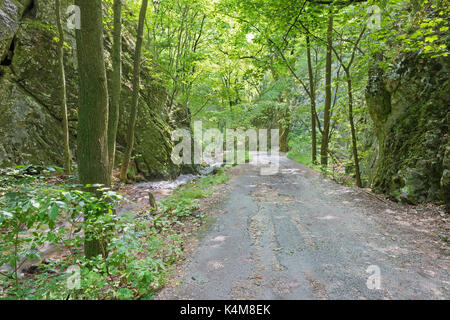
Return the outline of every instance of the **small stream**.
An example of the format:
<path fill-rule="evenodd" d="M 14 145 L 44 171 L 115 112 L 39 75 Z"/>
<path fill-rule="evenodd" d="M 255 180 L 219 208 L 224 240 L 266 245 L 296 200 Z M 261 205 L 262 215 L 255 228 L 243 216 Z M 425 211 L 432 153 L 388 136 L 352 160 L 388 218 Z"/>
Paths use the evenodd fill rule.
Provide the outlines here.
<path fill-rule="evenodd" d="M 118 210 L 118 214 L 129 212 L 135 212 L 141 209 L 149 206 L 149 193 L 151 193 L 157 202 L 173 194 L 174 190 L 193 181 L 195 179 L 215 173 L 217 169 L 221 168 L 224 164 L 220 163 L 216 163 L 211 159 L 208 161 L 204 161 L 208 164 L 200 170 L 200 174 L 196 175 L 190 174 L 180 175 L 176 180 L 164 180 L 138 183 L 125 186 L 118 191 L 127 199 Z M 37 266 L 42 261 L 51 258 L 64 255 L 66 251 L 50 243 L 45 243 L 39 250 L 40 260 L 26 259 L 22 259 L 19 271 L 21 273 L 33 266 Z M 7 272 L 13 271 L 10 266 L 6 264 L 0 267 L 0 271 Z M 63 224 L 70 229 L 70 224 L 66 221 L 60 221 L 59 226 Z M 82 222 L 82 215 L 77 219 Z"/>
<path fill-rule="evenodd" d="M 184 185 L 188 184 L 194 180 L 214 173 L 223 166 L 223 163 L 218 163 L 211 159 L 206 160 L 207 165 L 201 169 L 199 175 L 187 174 L 180 175 L 176 180 L 162 180 L 138 183 L 131 185 L 127 185 L 118 191 L 129 201 L 119 208 L 119 213 L 135 211 L 141 208 L 148 206 L 150 198 L 149 193 L 151 193 L 157 202 L 158 202 L 173 194 L 174 190 Z"/>

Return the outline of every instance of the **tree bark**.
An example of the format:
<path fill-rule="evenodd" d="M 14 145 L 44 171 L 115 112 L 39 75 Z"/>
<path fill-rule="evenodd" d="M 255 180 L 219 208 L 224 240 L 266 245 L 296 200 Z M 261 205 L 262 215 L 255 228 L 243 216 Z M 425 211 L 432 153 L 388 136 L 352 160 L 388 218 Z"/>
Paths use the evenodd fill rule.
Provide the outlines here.
<path fill-rule="evenodd" d="M 352 81 L 350 75 L 350 70 L 346 69 L 345 70 L 347 78 L 348 93 L 349 103 L 349 120 L 351 128 L 352 140 L 352 146 L 355 168 L 357 186 L 360 188 L 362 187 L 362 183 L 361 179 L 359 161 L 357 143 L 356 129 L 355 128 L 353 114 L 353 102 L 352 85 Z"/>
<path fill-rule="evenodd" d="M 327 35 L 327 42 L 326 65 L 326 78 L 325 82 L 326 90 L 325 102 L 324 113 L 324 126 L 322 135 L 321 154 L 321 165 L 327 168 L 328 164 L 328 150 L 329 140 L 330 118 L 330 111 L 332 100 L 332 89 L 331 85 L 332 71 L 332 62 L 333 28 L 333 17 L 332 8 L 330 7 L 328 24 Z"/>
<path fill-rule="evenodd" d="M 59 71 L 61 87 L 60 94 L 60 101 L 62 109 L 63 118 L 62 122 L 64 139 L 64 167 L 67 174 L 71 175 L 71 155 L 70 151 L 69 128 L 68 120 L 67 99 L 67 95 L 65 75 L 64 62 L 64 32 L 62 27 L 61 18 L 61 5 L 60 0 L 55 0 L 55 8 L 57 27 L 59 36 L 58 47 L 58 55 Z"/>
<path fill-rule="evenodd" d="M 102 4 L 102 0 L 75 0 L 75 4 L 81 9 L 81 29 L 76 31 L 79 83 L 78 141 L 78 163 L 80 182 L 84 185 L 102 184 L 106 187 L 110 186 L 107 134 L 108 124 L 108 93 L 106 72 L 104 58 Z M 102 245 L 99 240 L 91 237 L 93 239 L 85 241 L 85 256 L 89 258 L 101 254 Z M 94 218 L 85 214 L 85 221 Z M 92 187 L 87 189 L 93 191 Z"/>
<path fill-rule="evenodd" d="M 121 91 L 121 83 L 122 67 L 121 63 L 122 41 L 121 32 L 122 34 L 122 23 L 121 19 L 122 13 L 122 0 L 114 0 L 114 23 L 113 46 L 112 58 L 113 62 L 113 72 L 111 90 L 112 88 L 111 97 L 111 104 L 109 110 L 108 137 L 109 173 L 112 179 L 112 171 L 114 168 L 115 163 L 116 145 L 117 132 L 119 120 Z"/>
<path fill-rule="evenodd" d="M 316 120 L 317 117 L 316 112 L 316 105 L 315 96 L 316 98 L 315 89 L 315 82 L 312 65 L 311 54 L 311 47 L 310 38 L 309 34 L 306 35 L 307 51 L 307 59 L 308 63 L 309 81 L 310 90 L 311 112 L 311 120 L 312 142 L 312 160 L 313 164 L 317 164 L 317 141 Z"/>
<path fill-rule="evenodd" d="M 140 69 L 141 51 L 143 39 L 143 32 L 147 9 L 148 4 L 148 0 L 143 0 L 140 12 L 139 22 L 137 36 L 135 53 L 134 64 L 133 96 L 131 108 L 130 118 L 127 136 L 127 144 L 122 165 L 121 172 L 121 180 L 125 183 L 127 181 L 127 177 L 128 169 L 134 145 L 134 135 L 136 122 L 138 103 L 139 96 L 140 74 Z"/>
<path fill-rule="evenodd" d="M 280 133 L 279 136 L 279 148 L 280 152 L 284 152 L 285 153 L 289 152 L 288 140 L 290 123 L 289 125 L 289 111 L 287 110 L 280 110 L 279 112 L 279 116 L 281 121 L 279 121 L 278 125 Z"/>

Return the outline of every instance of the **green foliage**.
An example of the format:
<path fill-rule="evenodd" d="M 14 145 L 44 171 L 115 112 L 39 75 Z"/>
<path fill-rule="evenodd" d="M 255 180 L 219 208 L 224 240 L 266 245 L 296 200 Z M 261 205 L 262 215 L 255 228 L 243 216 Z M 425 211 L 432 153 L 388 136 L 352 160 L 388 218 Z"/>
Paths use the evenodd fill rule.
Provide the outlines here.
<path fill-rule="evenodd" d="M 164 283 L 167 275 L 167 268 L 180 257 L 179 239 L 176 234 L 164 238 L 156 227 L 156 221 L 150 229 L 147 217 L 116 216 L 114 207 L 123 198 L 114 192 L 99 188 L 100 196 L 79 190 L 80 186 L 66 183 L 50 172 L 59 172 L 60 168 L 45 168 L 33 166 L 25 166 L 11 169 L 2 170 L 0 177 L 0 266 L 5 270 L 0 273 L 0 286 L 3 290 L 0 299 L 65 299 L 69 297 L 73 299 L 105 299 L 109 298 L 126 299 L 141 297 L 151 297 L 153 291 Z M 82 253 L 83 244 L 88 239 L 86 233 L 109 244 L 104 250 L 105 254 L 90 260 L 85 259 Z M 79 266 L 81 274 L 81 288 L 70 289 L 66 286 L 70 276 L 66 271 L 71 266 Z M 39 248 L 54 246 L 61 255 L 56 259 L 39 256 Z M 36 261 L 44 259 L 44 263 L 32 265 L 35 270 L 20 269 L 30 261 Z"/>
<path fill-rule="evenodd" d="M 198 199 L 204 198 L 205 196 L 210 195 L 213 191 L 212 187 L 215 185 L 224 183 L 229 180 L 229 175 L 221 170 L 215 175 L 200 178 L 196 183 L 191 183 L 174 191 L 174 195 L 162 201 L 160 205 L 160 210 L 170 217 L 174 217 L 178 219 L 191 216 L 199 209 Z"/>
<path fill-rule="evenodd" d="M 396 0 L 386 0 L 381 3 L 382 11 L 382 23 L 381 28 L 371 34 L 371 38 L 375 46 L 372 47 L 373 51 L 379 51 L 383 49 L 375 44 L 388 43 L 398 48 L 386 53 L 390 58 L 394 58 L 401 53 L 414 52 L 419 54 L 427 58 L 436 58 L 449 55 L 448 40 L 449 35 L 448 31 L 450 27 L 448 17 L 450 13 L 450 9 L 448 5 L 448 1 L 430 0 L 419 0 L 408 3 Z"/>
<path fill-rule="evenodd" d="M 195 214 L 198 207 L 198 200 L 212 193 L 212 187 L 228 181 L 229 177 L 222 169 L 218 174 L 201 178 L 195 182 L 176 190 L 173 196 L 169 197 L 161 203 L 159 211 L 152 210 L 138 214 L 124 213 L 116 214 L 115 209 L 119 201 L 123 201 L 122 197 L 116 193 L 98 186 L 85 186 L 89 188 L 97 188 L 96 194 L 80 190 L 80 186 L 63 179 L 61 168 L 46 168 L 32 165 L 0 170 L 0 266 L 4 270 L 0 274 L 0 299 L 151 299 L 155 290 L 164 285 L 170 270 L 170 266 L 181 258 L 182 237 L 174 231 L 176 226 L 182 226 L 182 220 Z M 89 259 L 85 258 L 82 251 L 84 242 L 92 237 L 99 239 L 107 245 L 102 255 Z M 70 288 L 68 284 L 73 276 L 66 271 L 72 266 L 78 266 L 80 274 L 80 287 Z M 59 253 L 56 257 L 41 257 L 38 252 L 45 246 L 54 246 Z M 34 270 L 21 268 L 29 261 L 35 261 L 30 267 Z"/>
<path fill-rule="evenodd" d="M 312 168 L 316 168 L 316 167 L 312 162 L 310 153 L 297 153 L 293 151 L 290 151 L 287 155 L 288 158 L 297 162 L 305 165 Z"/>

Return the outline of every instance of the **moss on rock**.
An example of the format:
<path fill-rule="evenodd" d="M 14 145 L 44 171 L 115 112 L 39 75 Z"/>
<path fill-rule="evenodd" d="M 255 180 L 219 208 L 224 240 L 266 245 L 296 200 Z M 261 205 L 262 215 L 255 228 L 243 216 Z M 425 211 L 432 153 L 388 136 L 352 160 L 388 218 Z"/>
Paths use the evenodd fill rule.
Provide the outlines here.
<path fill-rule="evenodd" d="M 4 0 L 0 9 L 4 10 L 4 3 L 10 3 L 18 8 L 14 19 L 20 22 L 20 26 L 16 29 L 0 15 L 0 25 L 11 25 L 7 39 L 0 38 L 0 56 L 11 55 L 11 63 L 0 67 L 0 166 L 7 166 L 25 163 L 50 164 L 63 165 L 63 145 L 61 120 L 62 112 L 58 102 L 58 94 L 60 87 L 57 71 L 57 56 L 54 27 L 56 22 L 54 16 L 54 0 Z M 138 119 L 136 130 L 135 160 L 136 176 L 139 172 L 148 179 L 155 178 L 173 178 L 180 173 L 181 168 L 172 163 L 170 157 L 173 146 L 169 119 L 164 110 L 166 99 L 166 91 L 163 85 L 151 76 L 152 72 L 147 66 L 142 69 L 141 92 Z M 131 87 L 132 63 L 129 57 L 133 56 L 134 46 L 133 33 L 135 25 L 124 25 L 123 84 L 119 130 L 118 134 L 119 150 L 124 142 L 129 115 L 128 108 L 131 102 L 132 91 Z M 78 86 L 77 82 L 76 57 L 73 50 L 66 50 L 65 63 L 71 136 L 71 148 L 75 150 L 76 144 Z M 109 75 L 111 75 L 111 61 L 109 52 L 111 48 L 109 33 L 105 30 L 106 63 Z M 67 44 L 72 47 L 75 43 L 73 31 L 65 30 Z M 62 6 L 67 7 L 73 1 L 62 0 Z M 7 52 L 11 47 L 12 42 L 14 52 Z M 115 163 L 120 164 L 120 159 Z"/>
<path fill-rule="evenodd" d="M 400 57 L 395 69 L 389 71 L 385 71 L 375 66 L 370 71 L 370 79 L 367 91 L 367 101 L 371 116 L 375 124 L 379 145 L 378 163 L 373 183 L 374 190 L 388 194 L 391 198 L 415 204 L 423 202 L 433 201 L 449 203 L 448 174 L 448 150 L 449 101 L 450 83 L 448 76 L 449 57 L 430 59 L 421 58 L 418 54 L 408 54 Z"/>

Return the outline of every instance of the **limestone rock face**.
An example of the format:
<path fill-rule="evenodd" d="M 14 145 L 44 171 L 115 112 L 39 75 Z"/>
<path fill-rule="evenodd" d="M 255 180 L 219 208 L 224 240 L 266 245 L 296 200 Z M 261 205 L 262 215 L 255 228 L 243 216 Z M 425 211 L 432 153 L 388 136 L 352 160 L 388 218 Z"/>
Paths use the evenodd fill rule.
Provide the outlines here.
<path fill-rule="evenodd" d="M 0 0 L 0 166 L 8 166 L 26 163 L 63 165 L 62 111 L 58 101 L 58 94 L 60 87 L 57 71 L 57 50 L 54 29 L 55 23 L 54 0 Z M 173 178 L 180 173 L 181 168 L 173 164 L 170 158 L 173 146 L 169 118 L 164 109 L 167 97 L 163 84 L 151 77 L 152 71 L 144 65 L 141 76 L 141 91 L 137 124 L 134 160 L 132 168 L 135 173 L 141 173 L 146 179 L 159 178 Z M 120 120 L 118 136 L 118 157 L 116 161 L 119 165 L 126 134 L 132 95 L 132 79 L 134 48 L 134 31 L 137 26 L 124 24 L 123 42 L 123 83 Z M 78 92 L 75 42 L 73 30 L 66 30 L 66 41 L 70 47 L 66 50 L 65 63 L 72 151 L 76 149 L 77 110 Z M 112 36 L 105 30 L 105 58 L 108 74 L 111 75 L 111 60 L 110 56 Z M 62 0 L 63 12 L 73 1 Z"/>
<path fill-rule="evenodd" d="M 371 116 L 374 122 L 379 145 L 377 165 L 373 186 L 376 191 L 385 193 L 397 200 L 415 204 L 423 202 L 434 201 L 449 204 L 450 186 L 450 177 L 449 140 L 448 136 L 450 101 L 449 57 L 426 59 L 411 53 L 399 57 L 393 69 L 386 71 L 376 67 L 376 61 L 370 71 L 370 77 L 367 89 L 367 102 Z"/>
<path fill-rule="evenodd" d="M 15 34 L 18 28 L 20 19 L 25 10 L 29 5 L 30 1 L 1 0 L 0 3 L 0 61 L 3 63 L 7 63 L 6 58 Z"/>

